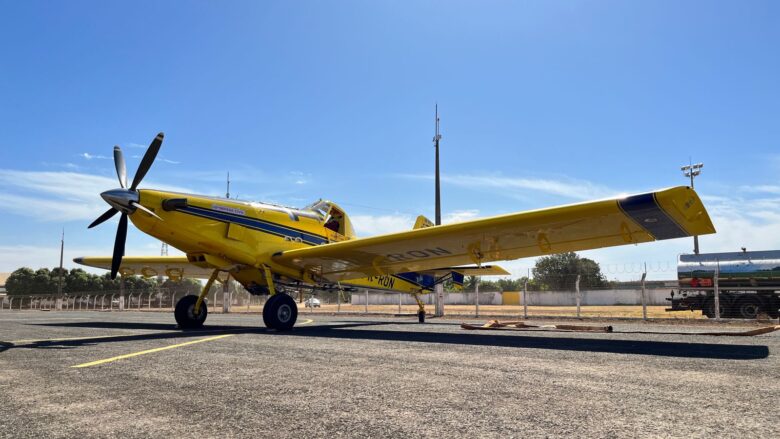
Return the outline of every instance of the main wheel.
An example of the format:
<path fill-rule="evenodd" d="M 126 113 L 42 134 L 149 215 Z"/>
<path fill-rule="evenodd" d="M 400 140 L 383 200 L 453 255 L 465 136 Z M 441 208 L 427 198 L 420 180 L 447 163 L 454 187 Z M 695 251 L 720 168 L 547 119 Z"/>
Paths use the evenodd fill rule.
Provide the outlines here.
<path fill-rule="evenodd" d="M 419 312 L 418 310 L 418 322 L 421 323 L 425 323 L 425 311 L 420 310 Z"/>
<path fill-rule="evenodd" d="M 761 303 L 759 299 L 754 297 L 745 297 L 740 300 L 737 304 L 737 312 L 739 317 L 745 319 L 756 319 L 762 307 Z"/>
<path fill-rule="evenodd" d="M 194 311 L 198 296 L 192 295 L 187 295 L 179 300 L 175 308 L 174 316 L 178 324 L 181 329 L 190 329 L 202 327 L 208 313 L 205 301 L 202 302 L 199 309 L 199 313 L 196 315 Z"/>
<path fill-rule="evenodd" d="M 266 327 L 279 330 L 288 330 L 292 328 L 296 322 L 298 313 L 297 306 L 293 298 L 283 293 L 279 293 L 270 297 L 266 302 L 263 309 L 263 320 Z"/>

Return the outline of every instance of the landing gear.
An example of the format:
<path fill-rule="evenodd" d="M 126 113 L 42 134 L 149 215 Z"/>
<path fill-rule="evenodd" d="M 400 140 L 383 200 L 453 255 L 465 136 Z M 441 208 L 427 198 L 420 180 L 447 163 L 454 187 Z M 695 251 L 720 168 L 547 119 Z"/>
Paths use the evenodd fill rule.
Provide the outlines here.
<path fill-rule="evenodd" d="M 206 302 L 201 303 L 198 312 L 195 312 L 196 304 L 198 300 L 198 296 L 194 295 L 188 295 L 179 300 L 175 308 L 175 319 L 181 329 L 192 329 L 202 327 L 208 313 Z"/>
<path fill-rule="evenodd" d="M 418 310 L 417 314 L 419 323 L 425 323 L 425 319 L 426 313 L 424 308 L 424 304 L 417 293 L 413 293 L 412 295 L 416 301 L 418 305 Z"/>
<path fill-rule="evenodd" d="M 282 331 L 291 329 L 294 325 L 296 321 L 298 312 L 296 303 L 293 298 L 283 293 L 278 293 L 271 296 L 266 302 L 263 309 L 263 320 L 267 328 L 276 329 Z"/>

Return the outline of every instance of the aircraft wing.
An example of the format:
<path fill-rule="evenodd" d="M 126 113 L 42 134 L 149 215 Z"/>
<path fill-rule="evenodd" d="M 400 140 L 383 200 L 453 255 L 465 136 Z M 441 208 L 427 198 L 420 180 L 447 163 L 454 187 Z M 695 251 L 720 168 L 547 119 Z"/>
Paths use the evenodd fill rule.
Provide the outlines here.
<path fill-rule="evenodd" d="M 122 259 L 119 271 L 122 275 L 140 275 L 146 277 L 165 276 L 175 280 L 186 278 L 209 279 L 214 269 L 202 268 L 189 263 L 186 256 L 145 256 L 139 257 L 127 256 Z M 83 257 L 75 258 L 74 262 L 83 265 L 110 270 L 112 257 Z"/>
<path fill-rule="evenodd" d="M 637 195 L 529 211 L 446 225 L 432 227 L 281 252 L 273 256 L 275 262 L 333 281 L 406 272 L 417 272 L 444 267 L 507 260 L 660 240 L 716 233 L 703 203 L 693 189 L 682 186 Z"/>

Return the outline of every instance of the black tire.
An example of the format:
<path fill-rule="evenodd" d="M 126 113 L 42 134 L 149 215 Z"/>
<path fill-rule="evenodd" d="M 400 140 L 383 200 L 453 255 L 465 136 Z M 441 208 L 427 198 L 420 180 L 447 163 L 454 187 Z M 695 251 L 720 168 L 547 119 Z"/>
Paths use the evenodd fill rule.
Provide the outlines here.
<path fill-rule="evenodd" d="M 421 323 L 425 323 L 425 311 L 418 311 L 418 322 Z"/>
<path fill-rule="evenodd" d="M 200 306 L 199 314 L 195 316 L 194 311 L 198 296 L 193 295 L 187 295 L 179 300 L 176 305 L 174 314 L 176 321 L 181 329 L 192 329 L 202 327 L 205 320 L 206 320 L 208 312 L 206 303 L 203 301 Z"/>
<path fill-rule="evenodd" d="M 272 328 L 272 323 L 273 323 L 270 319 L 270 312 L 268 311 L 275 303 L 277 299 L 278 295 L 270 295 L 266 301 L 263 307 L 263 319 L 264 323 L 267 328 Z"/>
<path fill-rule="evenodd" d="M 703 311 L 703 314 L 709 318 L 716 318 L 715 309 L 715 304 L 714 299 L 709 299 L 705 304 Z M 726 318 L 730 316 L 730 308 L 725 300 L 720 300 L 720 318 Z"/>
<path fill-rule="evenodd" d="M 298 312 L 297 305 L 293 298 L 283 293 L 277 293 L 269 298 L 266 302 L 263 309 L 263 320 L 267 328 L 274 329 L 282 331 L 289 330 L 293 327 L 297 319 Z"/>
<path fill-rule="evenodd" d="M 748 319 L 756 319 L 761 311 L 763 307 L 761 302 L 758 298 L 752 297 L 746 297 L 739 300 L 736 307 L 737 315 L 739 318 Z"/>

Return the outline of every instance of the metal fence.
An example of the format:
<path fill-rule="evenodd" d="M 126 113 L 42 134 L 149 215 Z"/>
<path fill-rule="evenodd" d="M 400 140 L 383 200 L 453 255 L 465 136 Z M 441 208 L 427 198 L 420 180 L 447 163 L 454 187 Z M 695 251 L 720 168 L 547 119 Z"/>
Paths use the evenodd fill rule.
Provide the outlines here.
<path fill-rule="evenodd" d="M 42 294 L 10 295 L 0 298 L 0 310 L 57 310 L 57 301 L 60 300 L 60 309 L 64 311 L 77 311 L 96 310 L 101 311 L 138 310 L 166 310 L 173 309 L 178 300 L 189 292 L 182 290 L 162 288 L 148 291 L 140 291 L 128 290 L 124 292 L 114 291 L 72 293 L 60 296 L 53 294 Z M 214 291 L 209 293 L 206 299 L 211 308 L 223 304 L 225 300 L 220 291 Z"/>
<path fill-rule="evenodd" d="M 667 312 L 668 303 L 666 299 L 673 290 L 678 291 L 675 281 L 658 281 L 648 282 L 644 274 L 633 283 L 622 282 L 617 290 L 614 285 L 585 285 L 580 276 L 574 274 L 568 279 L 560 279 L 557 285 L 574 287 L 560 290 L 532 289 L 532 279 L 518 291 L 472 291 L 478 287 L 444 294 L 444 313 L 451 316 L 478 317 L 527 318 L 531 317 L 668 319 L 676 320 L 708 319 L 701 311 L 685 311 Z M 365 289 L 350 292 L 321 292 L 309 293 L 287 292 L 297 300 L 300 313 L 412 315 L 417 312 L 418 306 L 413 297 L 404 293 L 371 292 Z M 177 301 L 190 292 L 174 289 L 158 288 L 150 291 L 109 291 L 69 294 L 62 297 L 61 307 L 62 311 L 150 311 L 173 310 Z M 205 298 L 210 312 L 261 312 L 268 296 L 253 296 L 241 288 L 226 292 L 220 287 L 214 287 Z M 0 311 L 15 310 L 57 310 L 57 296 L 51 293 L 0 297 Z M 429 315 L 434 312 L 435 294 L 420 295 Z M 720 296 L 717 281 L 712 289 L 716 303 L 714 320 L 727 320 L 718 315 L 721 308 L 716 305 Z"/>

